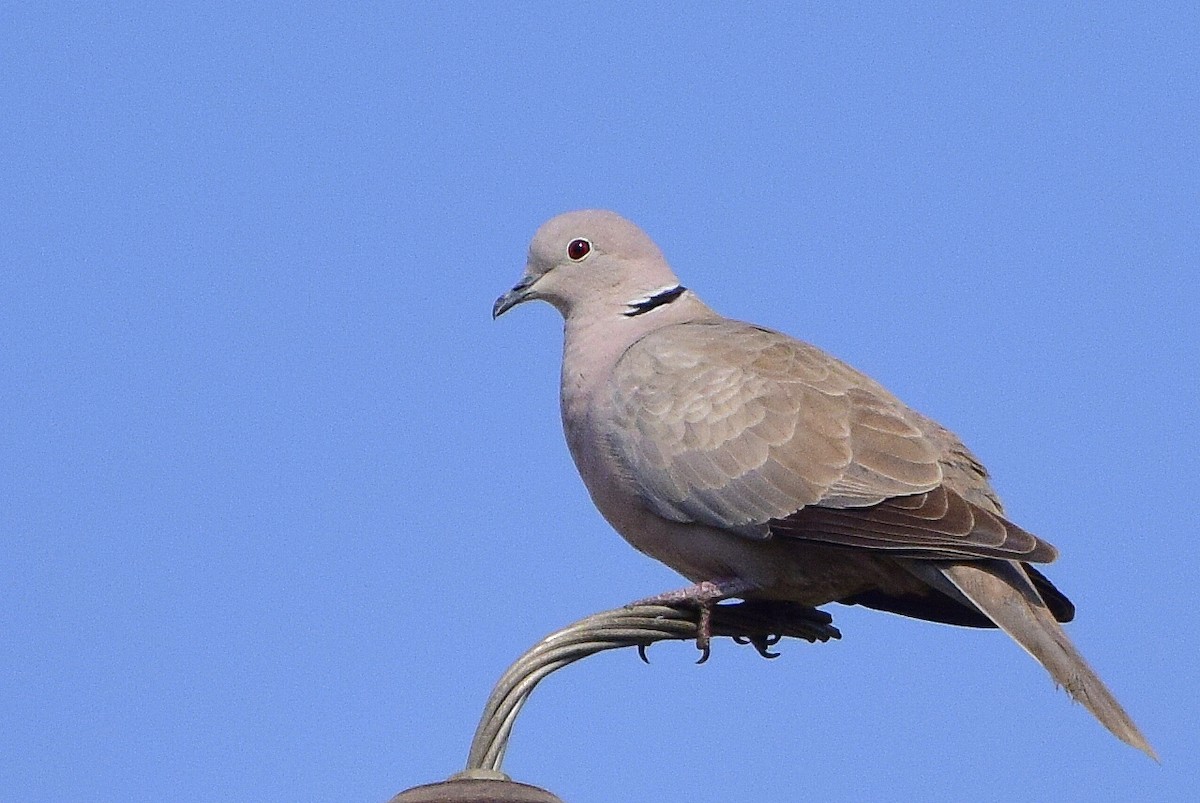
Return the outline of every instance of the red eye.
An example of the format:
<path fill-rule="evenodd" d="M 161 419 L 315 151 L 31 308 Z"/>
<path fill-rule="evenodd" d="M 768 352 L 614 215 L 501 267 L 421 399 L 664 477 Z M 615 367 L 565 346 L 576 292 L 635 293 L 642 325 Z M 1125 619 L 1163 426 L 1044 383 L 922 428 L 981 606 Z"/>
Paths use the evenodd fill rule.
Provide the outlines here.
<path fill-rule="evenodd" d="M 591 249 L 591 244 L 588 240 L 580 238 L 571 241 L 567 248 L 567 253 L 570 259 L 574 261 L 580 261 L 590 253 Z"/>

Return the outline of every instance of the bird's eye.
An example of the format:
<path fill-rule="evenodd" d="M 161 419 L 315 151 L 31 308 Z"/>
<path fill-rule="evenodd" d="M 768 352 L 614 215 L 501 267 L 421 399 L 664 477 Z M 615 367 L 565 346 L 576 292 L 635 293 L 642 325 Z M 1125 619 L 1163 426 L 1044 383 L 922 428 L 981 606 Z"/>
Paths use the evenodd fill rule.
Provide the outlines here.
<path fill-rule="evenodd" d="M 567 254 L 572 261 L 579 261 L 586 257 L 591 251 L 591 243 L 586 239 L 579 238 L 571 241 L 567 248 Z"/>

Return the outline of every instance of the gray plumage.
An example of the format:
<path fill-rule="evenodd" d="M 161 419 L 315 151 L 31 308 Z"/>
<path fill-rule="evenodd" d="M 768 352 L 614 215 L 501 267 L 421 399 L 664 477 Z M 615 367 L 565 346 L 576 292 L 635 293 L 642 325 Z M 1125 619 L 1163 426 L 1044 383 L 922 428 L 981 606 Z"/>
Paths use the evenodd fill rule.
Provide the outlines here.
<path fill-rule="evenodd" d="M 714 583 L 738 597 L 783 599 L 815 606 L 837 601 L 953 624 L 1002 628 L 1117 737 L 1154 757 L 1152 748 L 1058 625 L 1074 616 L 1072 604 L 1031 564 L 1055 560 L 1056 548 L 1007 520 L 983 466 L 955 435 L 901 403 L 881 385 L 820 350 L 778 332 L 721 317 L 681 286 L 657 247 L 640 229 L 612 212 L 584 211 L 558 216 L 537 231 L 523 279 L 493 307 L 495 316 L 526 300 L 544 299 L 563 313 L 565 337 L 561 392 L 564 429 L 572 455 L 599 511 L 629 543 L 697 583 Z"/>

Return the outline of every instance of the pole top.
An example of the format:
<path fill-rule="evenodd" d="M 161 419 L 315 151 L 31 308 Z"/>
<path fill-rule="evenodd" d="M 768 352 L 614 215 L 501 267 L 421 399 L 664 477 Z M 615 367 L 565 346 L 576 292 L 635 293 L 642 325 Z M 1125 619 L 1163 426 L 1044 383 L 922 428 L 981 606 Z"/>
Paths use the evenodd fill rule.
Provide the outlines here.
<path fill-rule="evenodd" d="M 564 803 L 560 798 L 541 788 L 513 781 L 501 772 L 485 770 L 473 770 L 456 775 L 446 781 L 415 787 L 401 792 L 391 799 L 388 803 Z"/>

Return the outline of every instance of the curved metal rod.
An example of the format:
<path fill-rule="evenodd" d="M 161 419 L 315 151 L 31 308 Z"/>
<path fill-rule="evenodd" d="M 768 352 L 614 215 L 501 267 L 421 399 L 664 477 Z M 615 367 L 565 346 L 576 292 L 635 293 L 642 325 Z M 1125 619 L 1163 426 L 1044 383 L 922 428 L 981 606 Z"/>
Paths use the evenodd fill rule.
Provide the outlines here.
<path fill-rule="evenodd" d="M 489 770 L 499 772 L 516 717 L 537 684 L 548 675 L 574 662 L 603 651 L 636 646 L 644 657 L 645 646 L 664 640 L 691 640 L 697 637 L 699 612 L 692 606 L 634 605 L 592 615 L 549 635 L 520 657 L 501 677 L 488 700 L 473 740 L 465 771 Z M 798 638 L 811 642 L 840 638 L 840 633 L 831 623 L 831 617 L 822 611 L 793 603 L 754 600 L 714 606 L 712 610 L 712 635 L 733 637 L 737 642 L 752 644 L 764 658 L 776 657 L 768 649 L 784 637 Z"/>

